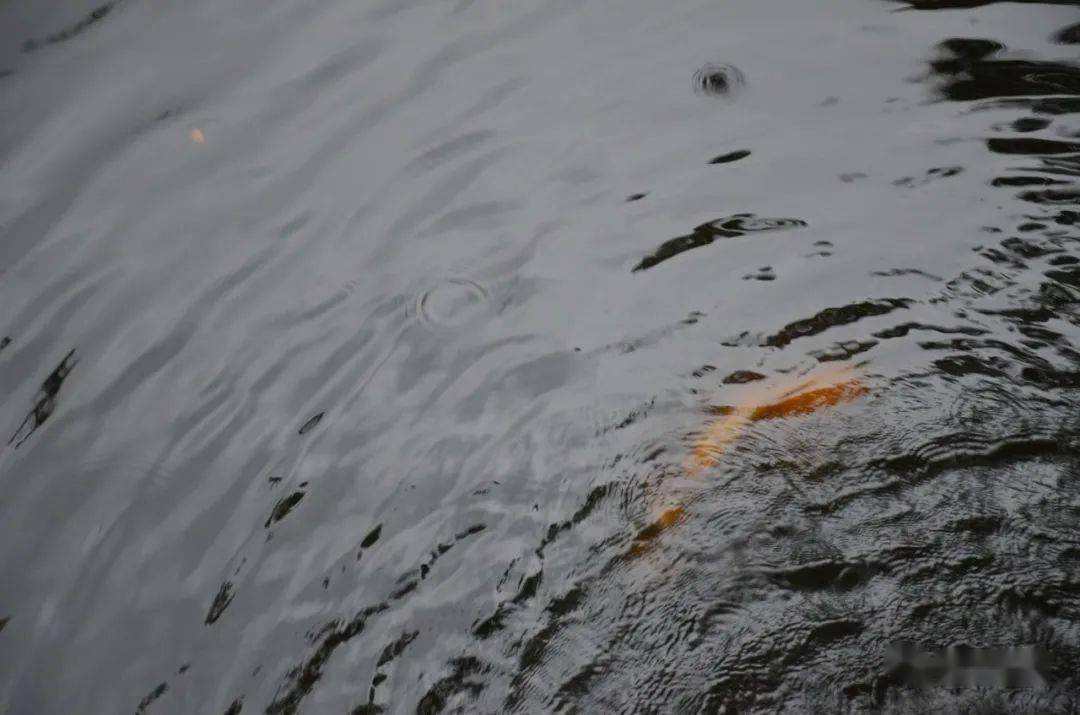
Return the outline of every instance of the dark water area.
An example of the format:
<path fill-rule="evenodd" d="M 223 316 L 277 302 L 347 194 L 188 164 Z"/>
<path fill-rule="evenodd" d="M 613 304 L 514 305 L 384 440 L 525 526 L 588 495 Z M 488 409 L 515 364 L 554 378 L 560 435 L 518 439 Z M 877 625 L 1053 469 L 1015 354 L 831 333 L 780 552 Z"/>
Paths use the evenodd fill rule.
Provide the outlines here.
<path fill-rule="evenodd" d="M 639 2 L 343 0 L 0 1 L 0 673 L 0 713 L 1078 712 L 1080 702 L 1080 20 L 1075 2 L 776 0 Z M 1027 646 L 1039 664 L 988 687 L 930 687 L 889 654 L 901 642 L 926 652 Z"/>

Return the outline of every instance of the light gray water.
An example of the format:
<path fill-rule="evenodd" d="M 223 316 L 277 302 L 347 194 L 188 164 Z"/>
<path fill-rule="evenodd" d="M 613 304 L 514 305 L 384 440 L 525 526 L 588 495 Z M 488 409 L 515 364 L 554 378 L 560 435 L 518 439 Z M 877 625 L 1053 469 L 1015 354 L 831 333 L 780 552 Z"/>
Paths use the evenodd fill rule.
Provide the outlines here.
<path fill-rule="evenodd" d="M 0 711 L 14 713 L 725 712 L 889 711 L 1074 712 L 1080 705 L 1080 76 L 1080 9 L 1069 3 L 746 0 L 521 0 L 116 0 L 111 4 L 0 0 L 0 429 L 0 653 Z M 1051 656 L 1044 689 L 916 690 L 886 664 L 887 645 L 899 640 L 927 647 L 1037 645 Z"/>

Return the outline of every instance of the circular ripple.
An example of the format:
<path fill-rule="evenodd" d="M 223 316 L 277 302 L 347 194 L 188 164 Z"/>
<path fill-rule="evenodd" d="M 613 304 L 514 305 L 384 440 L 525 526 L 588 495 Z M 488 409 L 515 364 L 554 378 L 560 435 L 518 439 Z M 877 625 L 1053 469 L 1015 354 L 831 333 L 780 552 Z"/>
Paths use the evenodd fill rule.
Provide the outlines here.
<path fill-rule="evenodd" d="M 734 216 L 720 224 L 719 228 L 726 230 L 742 232 L 743 233 L 776 230 L 807 226 L 806 222 L 797 219 L 781 218 L 766 218 L 749 215 Z"/>
<path fill-rule="evenodd" d="M 950 407 L 950 414 L 954 422 L 968 429 L 999 431 L 1017 431 L 1026 425 L 1025 410 L 1022 398 L 1004 387 L 991 382 L 981 382 L 975 385 L 962 387 Z"/>
<path fill-rule="evenodd" d="M 731 96 L 738 92 L 745 84 L 745 79 L 741 71 L 732 65 L 711 63 L 696 71 L 693 77 L 693 86 L 696 93 L 713 96 Z"/>
<path fill-rule="evenodd" d="M 442 281 L 420 295 L 417 300 L 417 312 L 421 320 L 428 325 L 453 328 L 462 326 L 489 314 L 491 305 L 490 297 L 486 290 L 476 282 L 462 278 L 450 278 Z"/>

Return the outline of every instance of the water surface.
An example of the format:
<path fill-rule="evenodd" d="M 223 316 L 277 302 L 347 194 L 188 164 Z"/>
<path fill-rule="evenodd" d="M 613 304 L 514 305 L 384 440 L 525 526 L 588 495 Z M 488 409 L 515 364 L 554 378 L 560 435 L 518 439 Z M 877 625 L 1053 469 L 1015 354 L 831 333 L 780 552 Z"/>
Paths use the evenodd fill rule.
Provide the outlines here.
<path fill-rule="evenodd" d="M 571 1 L 116 0 L 106 5 L 5 0 L 0 6 L 0 520 L 0 710 L 14 713 L 757 712 L 962 710 L 1072 712 L 1080 705 L 1080 184 L 1080 13 L 1072 3 L 887 0 Z M 886 664 L 887 645 L 900 640 L 926 647 L 1038 645 L 1052 656 L 1043 690 L 915 690 Z"/>

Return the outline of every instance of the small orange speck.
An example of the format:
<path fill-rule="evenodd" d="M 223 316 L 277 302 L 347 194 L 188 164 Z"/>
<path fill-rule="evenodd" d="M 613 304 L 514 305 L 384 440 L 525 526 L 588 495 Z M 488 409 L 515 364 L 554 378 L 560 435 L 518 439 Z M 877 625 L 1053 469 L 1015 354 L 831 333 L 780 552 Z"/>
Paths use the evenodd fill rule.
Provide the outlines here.
<path fill-rule="evenodd" d="M 205 137 L 202 131 L 196 128 L 191 130 L 190 135 L 193 142 L 197 144 L 205 144 Z"/>

